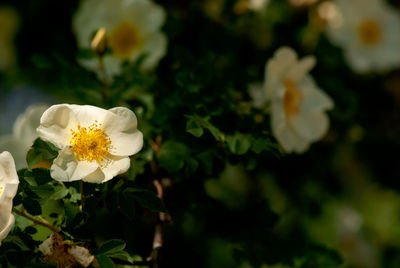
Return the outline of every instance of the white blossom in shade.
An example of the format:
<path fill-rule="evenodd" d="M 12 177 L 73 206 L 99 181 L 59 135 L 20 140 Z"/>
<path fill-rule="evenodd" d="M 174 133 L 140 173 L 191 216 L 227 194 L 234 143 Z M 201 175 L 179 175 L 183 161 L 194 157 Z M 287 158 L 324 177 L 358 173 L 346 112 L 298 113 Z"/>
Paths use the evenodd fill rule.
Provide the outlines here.
<path fill-rule="evenodd" d="M 121 63 L 124 61 L 135 62 L 140 56 L 146 56 L 141 64 L 142 69 L 146 70 L 154 68 L 162 57 L 166 54 L 167 44 L 167 39 L 164 33 L 160 31 L 165 21 L 166 15 L 164 9 L 150 0 L 84 0 L 73 20 L 73 27 L 77 37 L 78 45 L 82 48 L 90 48 L 92 39 L 95 33 L 101 28 L 105 28 L 108 47 L 111 49 L 111 53 L 105 54 L 103 58 L 105 71 L 106 75 L 105 79 L 111 79 L 113 75 L 121 73 Z M 85 67 L 97 73 L 100 78 L 104 78 L 102 72 L 99 68 L 99 62 L 97 58 L 80 60 L 80 63 Z"/>
<path fill-rule="evenodd" d="M 14 160 L 12 156 L 9 152 L 4 152 L 0 154 L 0 244 L 3 239 L 7 236 L 14 224 L 15 219 L 12 214 L 13 200 L 18 188 L 19 180 L 16 171 Z"/>
<path fill-rule="evenodd" d="M 143 135 L 137 128 L 137 120 L 135 114 L 129 109 L 122 107 L 118 107 L 107 110 L 93 106 L 85 105 L 82 106 L 78 105 L 61 104 L 54 105 L 45 111 L 40 121 L 40 125 L 37 130 L 40 138 L 53 144 L 60 149 L 59 154 L 53 163 L 50 170 L 51 177 L 59 181 L 72 181 L 81 180 L 94 183 L 102 183 L 107 181 L 119 174 L 126 172 L 130 166 L 130 161 L 129 157 L 141 150 L 143 143 Z"/>
<path fill-rule="evenodd" d="M 333 108 L 334 104 L 330 97 L 318 88 L 314 80 L 308 73 L 314 66 L 317 60 L 312 56 L 308 56 L 298 60 L 296 52 L 292 49 L 287 47 L 282 47 L 275 53 L 273 58 L 268 61 L 266 66 L 265 83 L 266 96 L 270 104 L 272 133 L 286 152 L 292 152 L 301 153 L 307 150 L 310 144 L 318 140 L 324 136 L 329 127 L 329 119 L 325 112 L 327 110 Z"/>
<path fill-rule="evenodd" d="M 89 250 L 83 246 L 74 245 L 68 240 L 64 240 L 59 234 L 53 233 L 52 235 L 41 244 L 40 244 L 38 248 L 46 257 L 46 261 L 49 262 L 53 261 L 57 263 L 58 267 L 74 267 L 78 265 L 85 267 L 87 267 L 94 261 L 94 256 L 90 254 Z"/>
<path fill-rule="evenodd" d="M 370 71 L 383 71 L 400 66 L 400 14 L 382 0 L 336 0 L 336 5 L 332 3 L 321 6 L 319 12 L 327 18 L 328 25 L 327 30 L 327 35 L 333 43 L 343 48 L 346 59 L 353 70 L 360 73 L 364 73 Z"/>
<path fill-rule="evenodd" d="M 0 151 L 9 151 L 13 155 L 15 160 L 16 168 L 19 169 L 26 167 L 26 155 L 28 151 L 32 145 L 34 141 L 38 136 L 36 130 L 40 123 L 40 119 L 45 110 L 49 108 L 49 105 L 41 104 L 35 104 L 30 106 L 26 109 L 24 113 L 20 114 L 15 122 L 13 127 L 13 131 L 12 135 L 8 135 L 0 136 Z"/>

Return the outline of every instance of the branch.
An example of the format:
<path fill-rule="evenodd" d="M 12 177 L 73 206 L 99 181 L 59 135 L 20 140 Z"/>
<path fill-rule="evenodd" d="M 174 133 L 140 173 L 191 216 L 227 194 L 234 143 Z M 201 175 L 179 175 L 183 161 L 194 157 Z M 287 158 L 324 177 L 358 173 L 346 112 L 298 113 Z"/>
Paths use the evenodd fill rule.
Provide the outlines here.
<path fill-rule="evenodd" d="M 41 225 L 48 228 L 54 232 L 58 233 L 62 230 L 60 228 L 54 225 L 53 225 L 44 219 L 38 219 L 32 216 L 27 214 L 23 211 L 22 210 L 20 211 L 14 208 L 13 207 L 13 212 L 30 220 L 36 224 Z"/>

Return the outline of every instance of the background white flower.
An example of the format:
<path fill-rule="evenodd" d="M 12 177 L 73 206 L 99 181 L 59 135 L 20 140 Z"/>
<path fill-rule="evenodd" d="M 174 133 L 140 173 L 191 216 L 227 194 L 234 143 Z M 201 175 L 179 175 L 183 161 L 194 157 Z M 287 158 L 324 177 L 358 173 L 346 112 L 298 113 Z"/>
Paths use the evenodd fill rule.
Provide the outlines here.
<path fill-rule="evenodd" d="M 36 130 L 40 123 L 40 119 L 45 110 L 49 108 L 49 106 L 44 104 L 35 104 L 30 106 L 26 109 L 24 113 L 20 114 L 16 120 L 13 127 L 13 135 L 8 135 L 0 136 L 0 151 L 7 151 L 11 152 L 15 160 L 16 168 L 19 169 L 26 167 L 26 155 L 28 151 L 32 145 L 34 140 L 38 137 Z"/>
<path fill-rule="evenodd" d="M 267 62 L 265 77 L 265 88 L 267 98 L 270 102 L 272 133 L 286 152 L 295 152 L 300 153 L 305 151 L 311 143 L 320 139 L 326 132 L 329 126 L 329 119 L 323 111 L 333 108 L 333 102 L 330 97 L 317 87 L 313 79 L 308 73 L 314 66 L 316 61 L 314 57 L 309 56 L 299 60 L 294 50 L 287 47 L 282 47 L 275 53 L 274 57 Z"/>
<path fill-rule="evenodd" d="M 15 220 L 12 214 L 12 209 L 13 205 L 12 201 L 16 193 L 18 188 L 19 180 L 17 175 L 13 157 L 9 152 L 4 152 L 0 154 L 0 245 L 2 240 L 6 237 L 13 226 Z"/>
<path fill-rule="evenodd" d="M 328 36 L 332 42 L 339 46 L 343 47 L 346 58 L 353 70 L 360 73 L 374 70 L 381 71 L 400 66 L 400 14 L 382 0 L 337 0 L 335 9 L 332 5 L 326 6 L 330 8 L 327 32 Z"/>
<path fill-rule="evenodd" d="M 129 156 L 134 154 L 141 150 L 143 143 L 143 135 L 137 128 L 137 120 L 135 114 L 129 109 L 122 107 L 118 107 L 107 110 L 93 106 L 85 105 L 82 106 L 78 105 L 59 104 L 51 107 L 43 114 L 38 130 L 38 134 L 41 139 L 51 142 L 56 146 L 61 149 L 58 156 L 54 161 L 51 167 L 51 177 L 60 181 L 73 181 L 81 179 L 88 182 L 102 183 L 107 181 L 119 174 L 126 172 L 130 166 L 130 161 Z"/>
<path fill-rule="evenodd" d="M 165 21 L 165 11 L 161 7 L 149 0 L 85 0 L 78 11 L 74 18 L 73 25 L 77 37 L 78 43 L 81 48 L 90 48 L 91 42 L 94 35 L 100 28 L 104 27 L 107 35 L 107 42 L 113 53 L 104 55 L 104 65 L 107 79 L 111 79 L 112 76 L 121 72 L 121 63 L 126 60 L 133 62 L 137 60 L 140 56 L 147 55 L 141 65 L 142 69 L 150 69 L 156 66 L 159 60 L 166 54 L 167 40 L 165 35 L 160 30 Z M 102 73 L 99 69 L 98 59 L 88 59 L 80 60 L 81 64 L 87 68 L 97 73 L 99 77 L 102 77 Z"/>

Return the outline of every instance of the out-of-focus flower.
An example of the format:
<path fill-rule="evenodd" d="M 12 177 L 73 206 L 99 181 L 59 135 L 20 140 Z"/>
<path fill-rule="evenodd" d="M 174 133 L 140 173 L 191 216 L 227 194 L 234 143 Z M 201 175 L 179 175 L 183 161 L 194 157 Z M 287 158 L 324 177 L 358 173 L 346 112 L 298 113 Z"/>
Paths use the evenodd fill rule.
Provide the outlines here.
<path fill-rule="evenodd" d="M 336 0 L 336 5 L 330 2 L 319 7 L 321 15 L 326 16 L 328 24 L 327 31 L 328 36 L 333 43 L 339 46 L 343 47 L 346 59 L 354 71 L 362 73 L 373 70 L 380 71 L 400 66 L 400 48 L 398 44 L 400 43 L 400 15 L 382 0 Z"/>
<path fill-rule="evenodd" d="M 130 166 L 130 161 L 129 156 L 134 154 L 141 150 L 143 143 L 143 135 L 137 128 L 137 120 L 135 114 L 129 109 L 122 107 L 118 107 L 107 110 L 92 106 L 86 105 L 82 106 L 78 105 L 59 104 L 51 106 L 43 115 L 40 121 L 40 125 L 37 131 L 40 138 L 53 144 L 61 149 L 58 156 L 54 161 L 51 167 L 51 177 L 59 181 L 70 181 L 81 180 L 94 183 L 102 183 L 112 179 L 116 175 L 126 172 Z"/>
<path fill-rule="evenodd" d="M 17 169 L 20 169 L 26 167 L 26 155 L 33 142 L 38 136 L 36 130 L 40 123 L 40 119 L 45 110 L 49 108 L 49 105 L 39 104 L 35 104 L 28 107 L 23 114 L 19 115 L 13 126 L 13 135 L 5 135 L 0 137 L 0 150 L 6 150 L 12 153 L 14 157 Z"/>
<path fill-rule="evenodd" d="M 234 7 L 234 12 L 237 14 L 242 14 L 248 11 L 261 11 L 265 10 L 270 1 L 271 0 L 238 0 Z"/>
<path fill-rule="evenodd" d="M 300 7 L 313 5 L 314 4 L 320 0 L 289 0 L 290 4 L 296 7 Z"/>
<path fill-rule="evenodd" d="M 0 244 L 3 239 L 7 236 L 14 224 L 15 219 L 12 214 L 13 200 L 18 188 L 19 180 L 17 175 L 13 157 L 9 152 L 4 152 L 0 154 Z"/>
<path fill-rule="evenodd" d="M 63 239 L 59 234 L 53 233 L 49 238 L 39 245 L 39 249 L 46 257 L 46 262 L 56 262 L 58 266 L 56 267 L 73 267 L 79 265 L 84 267 L 88 267 L 94 260 L 94 256 L 90 254 L 89 250 L 83 247 L 71 244 L 71 241 Z"/>
<path fill-rule="evenodd" d="M 296 53 L 293 49 L 286 47 L 281 47 L 275 54 L 273 58 L 268 61 L 266 66 L 265 81 L 266 98 L 270 103 L 271 121 L 273 134 L 286 152 L 294 152 L 301 153 L 305 151 L 311 143 L 316 141 L 325 135 L 329 127 L 329 119 L 325 113 L 326 110 L 333 108 L 333 102 L 330 97 L 317 87 L 313 79 L 308 73 L 314 66 L 316 61 L 312 55 L 299 60 Z"/>
<path fill-rule="evenodd" d="M 166 15 L 164 9 L 150 0 L 84 0 L 73 21 L 73 26 L 77 37 L 78 43 L 81 48 L 90 48 L 94 34 L 102 27 L 105 31 L 107 44 L 111 51 L 103 56 L 103 61 L 106 77 L 103 77 L 103 72 L 99 66 L 99 62 L 97 58 L 89 59 L 83 59 L 79 62 L 87 68 L 97 73 L 99 77 L 110 79 L 115 75 L 121 73 L 121 63 L 125 61 L 134 62 L 142 56 L 146 56 L 140 66 L 145 70 L 154 68 L 161 58 L 166 54 L 167 40 L 166 36 L 160 30 L 165 20 Z"/>
<path fill-rule="evenodd" d="M 13 44 L 16 31 L 18 27 L 18 16 L 16 12 L 12 9 L 8 7 L 0 7 L 0 70 L 3 71 L 9 69 L 15 62 L 15 49 Z"/>

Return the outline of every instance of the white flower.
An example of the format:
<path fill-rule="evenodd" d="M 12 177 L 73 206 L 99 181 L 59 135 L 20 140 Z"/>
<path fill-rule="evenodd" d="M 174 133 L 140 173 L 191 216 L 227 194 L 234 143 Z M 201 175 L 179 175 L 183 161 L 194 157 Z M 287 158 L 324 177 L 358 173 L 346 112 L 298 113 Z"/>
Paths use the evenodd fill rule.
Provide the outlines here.
<path fill-rule="evenodd" d="M 13 129 L 13 135 L 5 135 L 0 137 L 0 151 L 6 150 L 12 153 L 14 157 L 17 169 L 20 169 L 26 167 L 26 155 L 28 151 L 32 145 L 34 140 L 38 137 L 36 130 L 40 123 L 40 119 L 44 111 L 50 107 L 48 105 L 40 104 L 35 104 L 30 106 L 26 109 L 24 113 L 20 114 L 14 124 Z"/>
<path fill-rule="evenodd" d="M 104 55 L 104 65 L 106 74 L 106 78 L 111 79 L 112 76 L 121 72 L 121 63 L 126 60 L 134 63 L 140 57 L 145 55 L 145 58 L 141 65 L 142 69 L 151 69 L 156 66 L 158 62 L 166 53 L 167 41 L 166 37 L 160 30 L 165 20 L 165 12 L 161 7 L 149 0 L 85 0 L 75 16 L 73 23 L 74 29 L 76 33 L 79 46 L 83 48 L 90 48 L 92 38 L 97 31 L 101 28 L 105 28 L 107 35 L 107 42 L 113 53 Z M 98 59 L 94 58 L 80 61 L 83 66 L 97 73 L 99 77 L 102 77 L 102 73 L 99 67 Z"/>
<path fill-rule="evenodd" d="M 326 132 L 329 126 L 329 119 L 323 111 L 333 108 L 333 100 L 317 87 L 313 79 L 308 73 L 313 67 L 316 61 L 314 57 L 309 56 L 299 60 L 294 50 L 288 47 L 284 47 L 275 52 L 274 57 L 267 62 L 265 77 L 265 87 L 267 100 L 270 102 L 271 120 L 272 130 L 273 134 L 286 152 L 295 152 L 300 153 L 305 151 L 311 143 L 320 139 Z"/>
<path fill-rule="evenodd" d="M 328 12 L 328 23 L 327 34 L 331 41 L 337 45 L 343 47 L 346 58 L 353 70 L 360 73 L 374 70 L 380 71 L 400 66 L 400 14 L 386 4 L 384 0 L 336 0 L 336 8 L 332 5 L 324 5 L 320 11 Z"/>
<path fill-rule="evenodd" d="M 40 138 L 53 144 L 61 149 L 58 156 L 54 161 L 51 167 L 51 177 L 60 181 L 73 181 L 81 179 L 88 182 L 101 183 L 108 181 L 117 175 L 126 172 L 130 166 L 130 161 L 129 156 L 134 154 L 141 150 L 143 143 L 143 135 L 137 128 L 137 120 L 135 114 L 129 109 L 122 107 L 118 107 L 107 110 L 92 106 L 86 105 L 82 106 L 78 105 L 59 104 L 51 107 L 43 114 L 37 131 Z"/>
<path fill-rule="evenodd" d="M 74 245 L 68 240 L 64 240 L 59 234 L 53 233 L 52 235 L 41 244 L 40 244 L 38 248 L 47 258 L 47 262 L 54 261 L 57 263 L 58 267 L 74 267 L 78 265 L 85 267 L 87 267 L 94 261 L 94 256 L 90 254 L 88 249 L 80 246 Z"/>
<path fill-rule="evenodd" d="M 14 162 L 12 155 L 8 152 L 4 152 L 0 154 L 0 245 L 2 240 L 6 237 L 13 226 L 15 220 L 13 214 L 12 216 L 13 199 L 17 191 L 19 182 Z"/>

